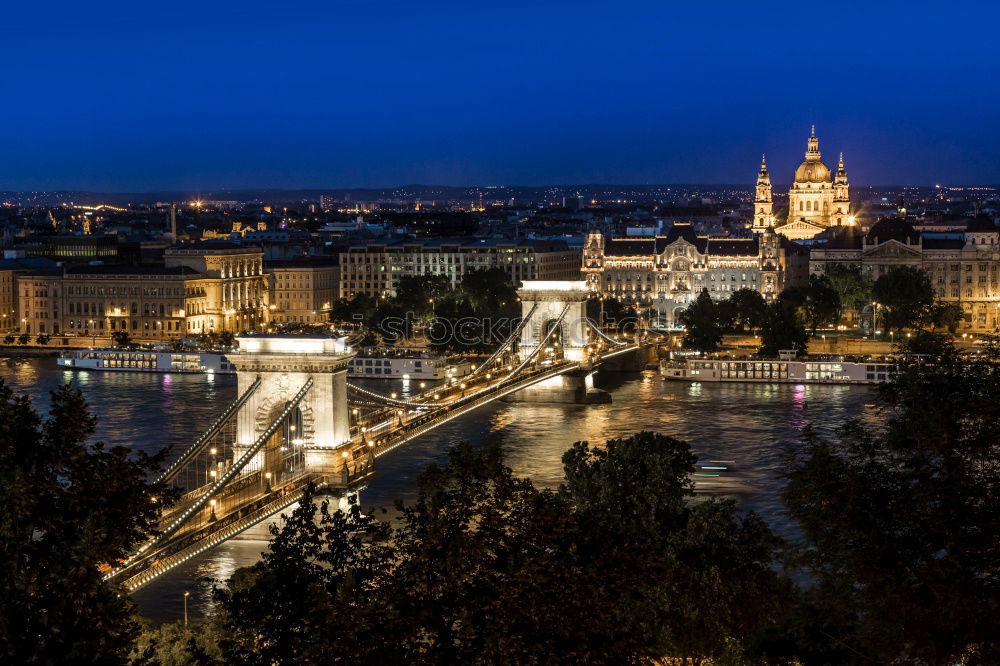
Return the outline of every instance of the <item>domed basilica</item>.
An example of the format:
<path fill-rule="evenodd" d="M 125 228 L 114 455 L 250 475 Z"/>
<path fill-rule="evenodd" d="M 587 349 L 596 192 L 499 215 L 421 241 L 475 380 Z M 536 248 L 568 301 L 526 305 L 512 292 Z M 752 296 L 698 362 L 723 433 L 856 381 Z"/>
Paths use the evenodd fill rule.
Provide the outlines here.
<path fill-rule="evenodd" d="M 792 240 L 810 239 L 828 227 L 855 224 L 850 210 L 849 187 L 842 153 L 835 174 L 822 162 L 814 127 L 807 143 L 805 159 L 795 171 L 794 180 L 789 193 L 788 217 L 783 224 L 776 223 L 773 207 L 772 187 L 765 159 L 762 159 L 761 168 L 757 179 L 752 228 L 758 234 L 770 229 Z"/>

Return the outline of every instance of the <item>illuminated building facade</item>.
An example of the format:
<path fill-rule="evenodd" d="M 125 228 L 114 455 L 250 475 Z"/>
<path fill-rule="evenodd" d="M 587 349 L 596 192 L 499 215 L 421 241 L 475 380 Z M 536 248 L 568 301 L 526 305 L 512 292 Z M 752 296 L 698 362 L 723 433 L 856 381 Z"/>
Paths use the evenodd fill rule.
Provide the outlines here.
<path fill-rule="evenodd" d="M 340 296 L 345 299 L 361 294 L 377 297 L 392 295 L 399 279 L 408 276 L 431 275 L 445 275 L 456 287 L 466 271 L 500 268 L 508 273 L 513 284 L 517 285 L 524 280 L 577 280 L 580 276 L 580 251 L 569 249 L 564 242 L 544 241 L 503 241 L 464 239 L 458 240 L 440 239 L 423 241 L 369 242 L 352 246 L 340 254 Z"/>
<path fill-rule="evenodd" d="M 202 279 L 189 287 L 187 317 L 189 334 L 252 331 L 261 329 L 269 321 L 268 294 L 268 280 L 263 268 L 263 253 L 258 247 L 244 247 L 224 241 L 210 241 L 168 248 L 163 256 L 167 266 L 185 266 L 202 275 Z"/>
<path fill-rule="evenodd" d="M 890 218 L 876 223 L 866 235 L 855 229 L 832 230 L 818 239 L 810 253 L 810 273 L 823 273 L 829 265 L 838 263 L 860 267 L 864 275 L 874 280 L 896 267 L 909 266 L 923 269 L 930 279 L 936 301 L 959 304 L 965 314 L 959 329 L 979 333 L 990 333 L 1000 330 L 1000 232 L 991 218 L 980 216 L 968 219 L 964 233 L 919 233 L 906 218 Z"/>
<path fill-rule="evenodd" d="M 268 261 L 265 267 L 271 279 L 270 320 L 272 324 L 291 323 L 319 323 L 328 321 L 332 304 L 338 298 L 339 284 L 339 266 L 333 258 L 310 257 L 308 258 Z"/>
<path fill-rule="evenodd" d="M 586 239 L 583 256 L 583 272 L 591 292 L 603 298 L 614 298 L 624 303 L 651 307 L 656 311 L 658 319 L 666 325 L 676 325 L 680 314 L 705 288 L 714 299 L 725 299 L 738 289 L 747 288 L 760 292 L 766 300 L 771 300 L 786 286 L 803 278 L 808 272 L 808 255 L 796 245 L 783 240 L 771 229 L 764 229 L 753 238 L 713 238 L 698 235 L 690 223 L 675 223 L 666 236 L 635 238 L 609 238 L 598 232 L 591 232 Z"/>

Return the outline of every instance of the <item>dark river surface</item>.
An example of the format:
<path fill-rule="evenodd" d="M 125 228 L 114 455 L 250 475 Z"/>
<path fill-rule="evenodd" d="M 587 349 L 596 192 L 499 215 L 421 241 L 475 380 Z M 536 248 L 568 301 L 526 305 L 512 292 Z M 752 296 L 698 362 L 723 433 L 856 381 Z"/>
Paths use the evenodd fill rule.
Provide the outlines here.
<path fill-rule="evenodd" d="M 380 458 L 375 478 L 361 492 L 362 506 L 391 506 L 394 499 L 412 499 L 415 478 L 429 463 L 443 460 L 448 444 L 465 439 L 480 443 L 495 435 L 502 442 L 508 463 L 518 474 L 532 478 L 540 486 L 554 486 L 562 481 L 561 454 L 576 440 L 599 442 L 649 429 L 687 440 L 701 460 L 730 460 L 746 492 L 738 494 L 745 508 L 760 512 L 780 535 L 794 532 L 779 501 L 784 446 L 797 441 L 804 425 L 811 424 L 821 433 L 829 433 L 850 418 L 862 415 L 874 398 L 871 388 L 827 385 L 688 383 L 662 381 L 655 371 L 630 374 L 597 374 L 594 385 L 613 394 L 611 405 L 575 405 L 496 402 L 450 422 Z M 0 375 L 16 392 L 29 394 L 40 412 L 48 408 L 48 392 L 62 382 L 75 381 L 98 417 L 98 437 L 106 443 L 153 451 L 169 444 L 182 451 L 235 396 L 235 376 L 187 375 L 63 370 L 52 358 L 0 359 Z M 230 541 L 177 568 L 134 595 L 143 613 L 155 622 L 181 619 L 183 593 L 189 590 L 189 614 L 198 620 L 211 610 L 212 579 L 224 579 L 240 567 L 252 564 L 266 545 L 267 529 L 260 525 L 236 540 Z M 388 380 L 380 385 L 385 392 L 404 388 Z"/>

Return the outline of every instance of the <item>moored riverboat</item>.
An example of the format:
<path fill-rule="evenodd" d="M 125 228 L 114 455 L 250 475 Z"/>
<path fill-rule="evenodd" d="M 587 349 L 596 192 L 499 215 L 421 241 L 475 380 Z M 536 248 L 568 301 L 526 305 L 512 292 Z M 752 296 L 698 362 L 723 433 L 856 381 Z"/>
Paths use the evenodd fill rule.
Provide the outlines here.
<path fill-rule="evenodd" d="M 61 352 L 57 359 L 57 364 L 68 369 L 133 372 L 190 373 L 213 374 L 235 374 L 235 367 L 224 354 L 207 352 L 180 352 L 132 350 L 88 349 Z"/>
<path fill-rule="evenodd" d="M 689 358 L 678 360 L 663 360 L 660 364 L 660 372 L 663 379 L 696 382 L 736 382 L 816 384 L 875 384 L 888 381 L 894 371 L 894 364 L 881 361 L 852 361 L 808 358 L 796 360 L 765 360 Z"/>

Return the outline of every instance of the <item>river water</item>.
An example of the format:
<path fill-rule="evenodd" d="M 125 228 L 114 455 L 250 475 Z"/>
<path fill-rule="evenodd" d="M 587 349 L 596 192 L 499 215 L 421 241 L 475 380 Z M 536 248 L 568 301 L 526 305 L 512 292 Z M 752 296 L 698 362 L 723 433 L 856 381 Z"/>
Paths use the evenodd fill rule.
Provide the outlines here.
<path fill-rule="evenodd" d="M 448 445 L 458 441 L 485 442 L 494 437 L 502 443 L 510 467 L 544 487 L 562 482 L 561 454 L 576 440 L 597 443 L 649 429 L 687 440 L 701 460 L 731 460 L 745 491 L 739 495 L 745 508 L 761 513 L 778 533 L 787 536 L 794 531 L 779 502 L 784 447 L 797 441 L 804 426 L 811 423 L 821 434 L 832 432 L 846 420 L 866 413 L 874 397 L 870 388 L 832 385 L 728 384 L 665 382 L 653 371 L 629 374 L 597 374 L 594 385 L 612 393 L 611 405 L 575 405 L 495 402 L 449 423 L 379 459 L 377 475 L 361 493 L 362 506 L 390 507 L 395 499 L 409 500 L 414 496 L 416 476 L 431 462 L 444 460 Z M 63 370 L 52 358 L 0 359 L 0 377 L 17 392 L 29 394 L 39 412 L 48 409 L 48 392 L 65 381 L 77 382 L 98 418 L 98 438 L 110 445 L 123 445 L 152 452 L 169 444 L 182 451 L 235 396 L 235 376 L 187 375 Z M 173 621 L 183 616 L 183 593 L 189 590 L 189 613 L 194 621 L 211 611 L 212 579 L 225 579 L 238 568 L 253 563 L 266 545 L 267 532 L 263 525 L 175 569 L 134 596 L 142 612 L 154 621 Z M 385 392 L 404 388 L 387 381 L 380 385 Z"/>

